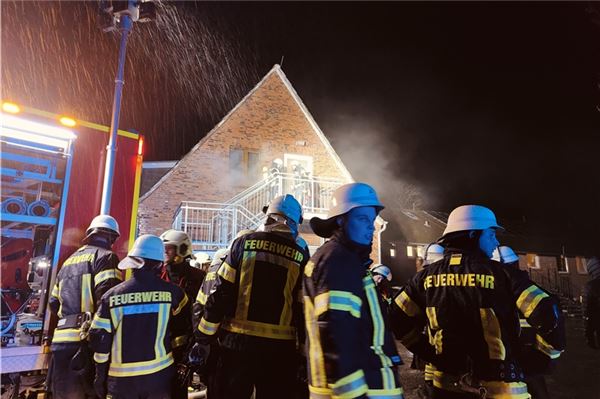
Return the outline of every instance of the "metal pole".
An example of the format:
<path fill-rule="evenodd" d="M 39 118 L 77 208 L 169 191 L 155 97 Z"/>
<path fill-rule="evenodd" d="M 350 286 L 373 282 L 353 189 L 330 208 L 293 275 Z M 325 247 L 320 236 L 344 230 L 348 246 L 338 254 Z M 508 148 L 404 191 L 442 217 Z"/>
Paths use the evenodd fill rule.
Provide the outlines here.
<path fill-rule="evenodd" d="M 124 83 L 124 70 L 126 55 L 126 48 L 128 36 L 133 26 L 133 21 L 129 15 L 122 15 L 120 18 L 120 25 L 121 37 L 119 53 L 118 68 L 115 84 L 114 98 L 112 111 L 111 128 L 111 134 L 107 148 L 107 155 L 105 167 L 101 207 L 101 214 L 109 214 L 110 210 L 112 189 L 114 172 L 117 136 L 121 104 L 122 91 Z"/>

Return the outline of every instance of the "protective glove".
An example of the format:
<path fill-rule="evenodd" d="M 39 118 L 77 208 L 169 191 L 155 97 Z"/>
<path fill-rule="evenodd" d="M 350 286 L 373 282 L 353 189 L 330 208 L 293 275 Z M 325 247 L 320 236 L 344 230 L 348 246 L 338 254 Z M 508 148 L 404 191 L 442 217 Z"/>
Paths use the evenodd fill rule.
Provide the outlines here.
<path fill-rule="evenodd" d="M 193 368 L 199 369 L 205 366 L 209 357 L 210 353 L 210 344 L 202 343 L 199 342 L 194 344 L 194 345 L 189 352 L 188 357 L 188 364 Z"/>

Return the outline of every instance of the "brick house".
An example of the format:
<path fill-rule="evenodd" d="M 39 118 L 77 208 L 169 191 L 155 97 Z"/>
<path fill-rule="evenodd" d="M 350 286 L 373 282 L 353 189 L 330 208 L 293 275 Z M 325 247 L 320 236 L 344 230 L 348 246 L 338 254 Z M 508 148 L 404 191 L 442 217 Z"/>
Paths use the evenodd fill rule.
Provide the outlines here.
<path fill-rule="evenodd" d="M 261 210 L 274 196 L 286 193 L 294 194 L 304 207 L 305 221 L 299 230 L 313 251 L 324 242 L 310 230 L 308 220 L 313 216 L 324 216 L 328 210 L 332 192 L 341 184 L 353 181 L 352 177 L 279 66 L 275 65 L 257 85 L 205 136 L 180 160 L 173 166 L 167 163 L 154 163 L 144 170 L 142 184 L 147 186 L 139 202 L 138 220 L 140 233 L 160 234 L 164 230 L 172 227 L 184 230 L 191 236 L 195 250 L 211 252 L 228 244 L 239 230 L 256 227 L 265 219 Z M 385 222 L 378 217 L 374 246 L 374 260 L 379 258 L 379 236 Z"/>

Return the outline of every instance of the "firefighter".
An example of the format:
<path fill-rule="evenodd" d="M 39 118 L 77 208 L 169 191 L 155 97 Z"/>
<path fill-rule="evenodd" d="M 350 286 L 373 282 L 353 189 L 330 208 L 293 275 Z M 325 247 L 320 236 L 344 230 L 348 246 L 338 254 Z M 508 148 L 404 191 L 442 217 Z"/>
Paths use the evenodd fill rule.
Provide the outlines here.
<path fill-rule="evenodd" d="M 108 397 L 114 399 L 125 398 L 164 399 L 171 398 L 175 372 L 173 350 L 182 346 L 191 329 L 189 303 L 185 293 L 180 287 L 159 278 L 164 258 L 164 245 L 159 237 L 152 235 L 142 235 L 135 242 L 128 255 L 118 266 L 120 270 L 133 269 L 132 278 L 107 291 L 101 298 L 101 302 L 90 329 L 90 340 L 96 364 L 96 375 L 95 386 L 97 394 L 100 398 Z"/>
<path fill-rule="evenodd" d="M 329 240 L 317 250 L 306 267 L 304 275 L 304 300 L 307 337 L 309 390 L 311 398 L 345 398 L 370 397 L 403 398 L 403 390 L 399 382 L 397 367 L 401 362 L 385 317 L 385 302 L 378 294 L 369 270 L 375 219 L 383 208 L 374 189 L 365 183 L 350 183 L 337 188 L 333 194 L 332 206 L 327 215 L 327 219 L 312 218 L 310 224 L 316 234 Z"/>
<path fill-rule="evenodd" d="M 98 215 L 91 222 L 82 241 L 84 245 L 64 261 L 58 275 L 49 300 L 49 309 L 59 317 L 51 344 L 52 360 L 50 379 L 50 388 L 54 397 L 67 399 L 93 397 L 93 372 L 87 373 L 83 368 L 81 373 L 73 370 L 71 359 L 87 342 L 81 340 L 81 326 L 95 311 L 103 294 L 122 280 L 121 274 L 117 267 L 119 260 L 117 255 L 110 249 L 120 234 L 117 221 L 109 215 Z M 93 359 L 87 358 L 82 361 L 91 365 Z"/>
<path fill-rule="evenodd" d="M 393 287 L 391 286 L 391 282 L 393 277 L 392 273 L 389 267 L 383 264 L 373 264 L 369 269 L 371 273 L 373 279 L 380 294 L 387 303 L 390 304 L 393 297 Z"/>
<path fill-rule="evenodd" d="M 227 257 L 218 269 L 214 288 L 208 295 L 197 329 L 198 344 L 192 352 L 205 357 L 219 332 L 220 356 L 215 376 L 217 396 L 228 399 L 250 398 L 254 387 L 257 399 L 292 397 L 296 374 L 297 327 L 303 326 L 300 299 L 301 275 L 309 256 L 295 241 L 302 218 L 302 207 L 292 195 L 286 194 L 273 199 L 266 209 L 267 219 L 259 231 L 245 235 L 235 240 Z"/>
<path fill-rule="evenodd" d="M 594 349 L 600 349 L 600 257 L 591 257 L 587 263 L 587 270 L 591 280 L 585 285 L 585 297 L 586 301 L 585 312 L 585 333 L 588 346 Z"/>
<path fill-rule="evenodd" d="M 442 246 L 436 243 L 432 243 L 427 246 L 423 259 L 423 267 L 426 267 L 431 264 L 443 259 L 444 249 Z"/>
<path fill-rule="evenodd" d="M 528 322 L 542 334 L 551 334 L 559 324 L 558 310 L 551 297 L 530 281 L 527 276 L 490 259 L 497 245 L 496 232 L 501 229 L 492 210 L 475 204 L 455 208 L 449 216 L 448 224 L 440 241 L 445 248 L 443 260 L 432 264 L 418 273 L 395 299 L 391 317 L 395 333 L 407 348 L 435 366 L 433 398 L 477 398 L 483 395 L 487 398 L 530 398 L 522 369 L 517 360 L 519 329 L 518 310 L 522 312 Z M 421 333 L 426 323 L 428 332 L 427 337 Z"/>
<path fill-rule="evenodd" d="M 558 313 L 559 319 L 558 326 L 549 335 L 538 333 L 526 320 L 522 312 L 519 312 L 520 325 L 521 329 L 519 337 L 520 347 L 518 353 L 518 361 L 524 372 L 528 390 L 533 399 L 546 399 L 550 397 L 544 376 L 553 370 L 558 359 L 563 351 L 566 342 L 564 320 L 561 313 Z M 492 259 L 502 263 L 508 268 L 512 268 L 518 273 L 526 273 L 519 270 L 519 257 L 509 246 L 500 246 L 494 251 Z M 552 298 L 558 307 L 559 301 L 549 293 L 538 287 Z"/>

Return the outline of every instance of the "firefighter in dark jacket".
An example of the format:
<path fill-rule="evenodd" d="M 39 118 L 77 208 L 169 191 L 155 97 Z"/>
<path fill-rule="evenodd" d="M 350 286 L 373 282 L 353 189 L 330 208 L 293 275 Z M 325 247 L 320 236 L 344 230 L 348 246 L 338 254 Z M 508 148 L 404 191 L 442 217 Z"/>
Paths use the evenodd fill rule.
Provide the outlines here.
<path fill-rule="evenodd" d="M 445 247 L 444 258 L 419 272 L 396 298 L 391 317 L 395 333 L 407 348 L 434 365 L 434 398 L 495 398 L 530 399 L 522 368 L 517 361 L 519 330 L 518 310 L 522 312 L 526 319 L 542 335 L 551 334 L 559 324 L 558 309 L 551 298 L 528 279 L 526 274 L 519 273 L 489 258 L 498 244 L 495 231 L 501 229 L 493 212 L 487 208 L 475 205 L 457 207 L 450 215 L 441 241 Z M 421 334 L 426 323 L 429 337 Z"/>
<path fill-rule="evenodd" d="M 519 339 L 520 346 L 517 357 L 525 375 L 528 391 L 534 399 L 546 399 L 550 398 L 544 375 L 551 373 L 555 366 L 566 345 L 566 335 L 563 315 L 558 311 L 559 321 L 558 326 L 549 334 L 538 333 L 527 321 L 522 312 L 519 312 L 520 325 L 521 329 Z M 526 273 L 519 270 L 519 257 L 510 247 L 500 246 L 494 252 L 492 259 L 501 262 L 518 273 Z M 559 300 L 551 294 L 538 287 L 552 298 L 558 308 Z"/>
<path fill-rule="evenodd" d="M 172 386 L 175 372 L 173 351 L 182 346 L 191 329 L 190 306 L 187 296 L 181 288 L 159 278 L 164 257 L 164 247 L 160 238 L 152 235 L 142 235 L 135 242 L 127 257 L 118 264 L 121 270 L 133 269 L 132 277 L 104 294 L 90 329 L 90 341 L 96 364 L 96 375 L 95 386 L 97 394 L 100 398 L 108 397 L 114 399 L 124 398 L 163 399 L 171 398 Z"/>
<path fill-rule="evenodd" d="M 398 378 L 397 369 L 400 359 L 387 324 L 384 299 L 378 293 L 369 269 L 374 226 L 377 215 L 383 206 L 379 201 L 373 188 L 363 183 L 351 183 L 339 187 L 334 193 L 327 219 L 312 218 L 310 224 L 316 234 L 329 240 L 317 250 L 306 267 L 304 275 L 304 301 L 307 335 L 308 371 L 310 397 L 315 399 L 372 397 L 391 398 L 403 398 L 403 391 Z"/>
<path fill-rule="evenodd" d="M 49 300 L 49 309 L 59 317 L 52 341 L 52 359 L 50 388 L 54 397 L 67 399 L 76 398 L 94 397 L 92 386 L 93 373 L 78 373 L 73 370 L 71 360 L 83 343 L 80 336 L 82 323 L 93 315 L 103 294 L 122 280 L 121 274 L 117 267 L 119 260 L 117 256 L 111 249 L 113 244 L 119 236 L 119 227 L 117 221 L 109 215 L 99 215 L 94 218 L 86 231 L 86 236 L 83 240 L 84 245 L 64 261 L 59 272 Z M 91 365 L 93 359 L 87 359 Z"/>
<path fill-rule="evenodd" d="M 292 396 L 296 375 L 297 326 L 302 327 L 302 316 L 300 300 L 301 276 L 309 256 L 295 241 L 302 218 L 301 206 L 292 195 L 287 194 L 275 198 L 265 210 L 267 217 L 265 224 L 256 232 L 242 236 L 234 241 L 229 254 L 217 271 L 215 286 L 206 299 L 203 315 L 198 324 L 197 333 L 198 344 L 192 352 L 206 353 L 219 331 L 220 357 L 216 373 L 216 396 L 227 399 L 250 398 L 254 387 L 257 399 L 268 398 L 286 398 Z"/>
<path fill-rule="evenodd" d="M 192 266 L 189 262 L 193 260 L 192 243 L 187 233 L 177 230 L 171 229 L 162 233 L 160 237 L 164 244 L 165 252 L 165 261 L 161 274 L 161 278 L 178 286 L 183 289 L 187 296 L 192 301 L 198 293 L 201 285 L 204 279 L 205 273 L 199 268 Z M 180 383 L 173 385 L 172 399 L 187 399 L 188 391 L 187 387 L 191 381 L 180 381 Z M 176 350 L 174 353 L 176 364 L 186 360 L 181 357 L 185 355 L 184 351 Z M 188 341 L 193 339 L 193 333 L 190 328 L 190 334 L 187 338 L 182 348 L 186 348 Z"/>
<path fill-rule="evenodd" d="M 587 263 L 587 271 L 591 279 L 585 286 L 585 333 L 588 346 L 594 349 L 600 350 L 600 257 L 591 257 Z"/>

